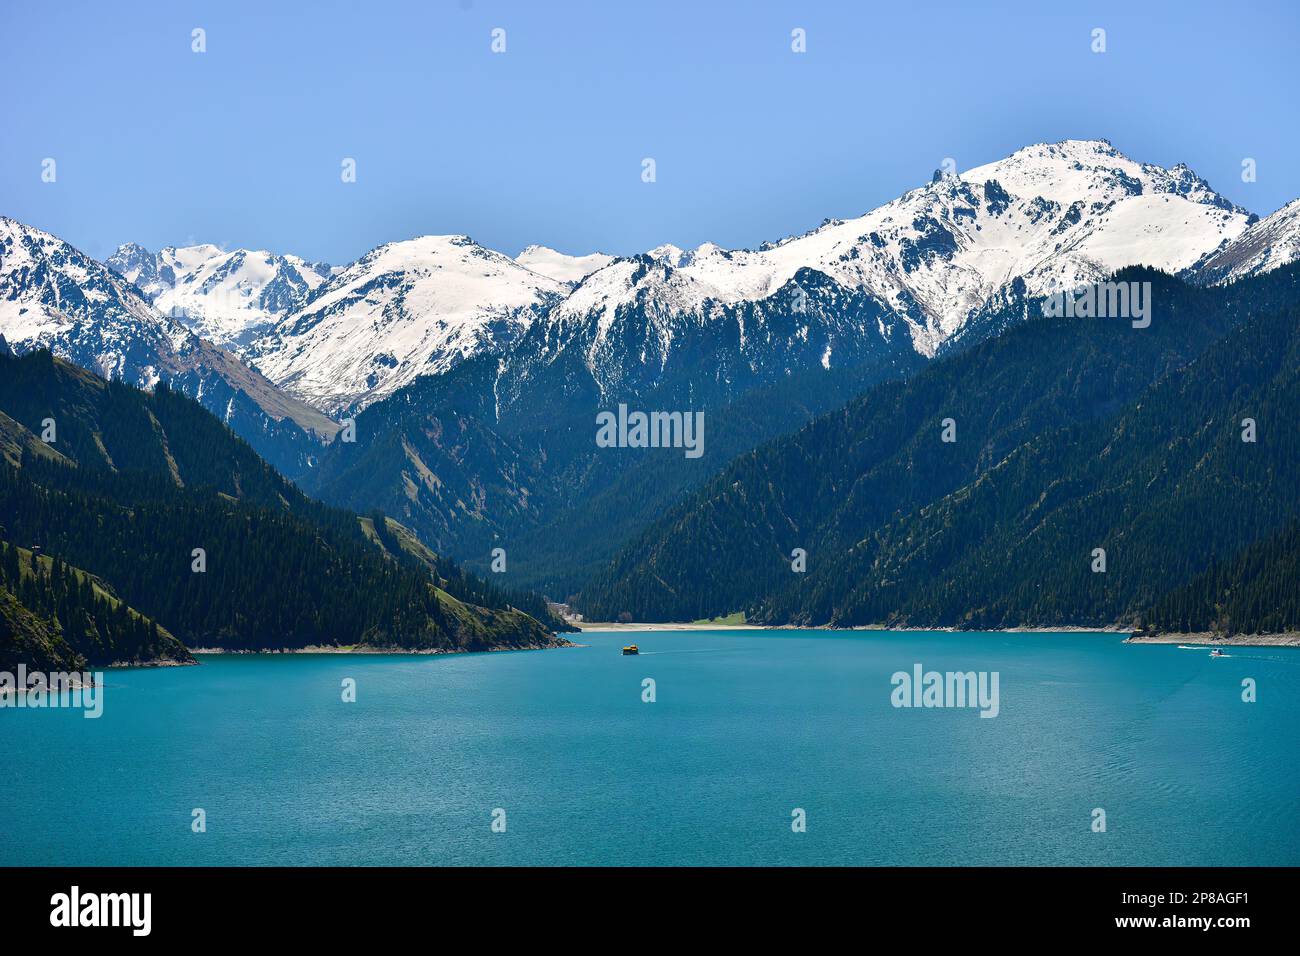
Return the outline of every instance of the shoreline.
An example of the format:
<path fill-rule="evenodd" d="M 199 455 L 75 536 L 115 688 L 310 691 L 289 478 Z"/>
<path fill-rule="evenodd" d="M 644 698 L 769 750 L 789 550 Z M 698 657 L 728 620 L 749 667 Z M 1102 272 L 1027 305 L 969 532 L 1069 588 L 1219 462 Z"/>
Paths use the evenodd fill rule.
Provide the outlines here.
<path fill-rule="evenodd" d="M 1252 635 L 1225 635 L 1208 632 L 1184 633 L 1134 634 L 1124 642 L 1134 644 L 1201 644 L 1207 647 L 1221 646 L 1270 647 L 1300 647 L 1300 632 L 1288 632 Z"/>
<path fill-rule="evenodd" d="M 177 660 L 169 658 L 160 658 L 147 661 L 127 662 L 115 662 L 103 666 L 104 670 L 121 669 L 159 668 L 196 666 L 198 662 L 194 660 Z"/>
<path fill-rule="evenodd" d="M 581 633 L 590 632 L 623 632 L 672 631 L 684 632 L 691 631 L 710 631 L 789 630 L 802 630 L 807 628 L 743 624 L 735 625 L 719 625 L 684 623 L 604 623 L 570 622 L 579 628 Z"/>
<path fill-rule="evenodd" d="M 574 622 L 580 633 L 608 633 L 612 634 L 770 631 L 842 631 L 848 633 L 868 631 L 912 633 L 1027 634 L 1072 634 L 1125 635 L 1124 644 L 1170 645 L 1193 644 L 1211 648 L 1218 646 L 1245 647 L 1300 647 L 1300 631 L 1249 635 L 1226 635 L 1209 632 L 1143 634 L 1117 626 L 1094 627 L 1074 625 L 1002 628 L 985 631 L 966 631 L 953 627 L 892 627 L 869 625 L 839 628 L 816 626 L 626 622 Z M 485 653 L 580 648 L 592 646 L 557 636 L 555 642 L 515 647 L 492 647 L 482 651 L 440 648 L 424 649 L 389 648 L 358 645 L 313 645 L 297 648 L 234 649 L 211 647 L 195 647 L 188 650 L 196 656 L 243 655 L 321 655 L 426 656 L 469 653 Z M 201 660 L 181 661 L 164 659 L 138 662 L 116 662 L 101 667 L 106 670 L 198 666 Z"/>
<path fill-rule="evenodd" d="M 675 622 L 667 623 L 653 623 L 641 622 L 613 623 L 577 622 L 581 632 L 625 632 L 630 633 L 651 632 L 732 631 L 833 631 L 854 632 L 871 631 L 909 633 L 968 633 L 977 634 L 1024 633 L 1031 634 L 1054 633 L 1133 634 L 1132 628 L 1113 626 L 1089 626 L 1067 625 L 1048 627 L 1021 626 L 980 631 L 970 631 L 955 627 L 926 627 L 871 625 L 860 625 L 848 627 L 835 627 L 819 625 L 704 624 Z"/>
<path fill-rule="evenodd" d="M 586 646 L 562 638 L 553 643 L 519 646 L 489 647 L 482 651 L 473 651 L 466 649 L 429 648 L 417 649 L 376 647 L 363 645 L 313 645 L 296 648 L 231 649 L 227 648 L 190 648 L 191 654 L 208 656 L 227 655 L 298 655 L 302 654 L 359 655 L 404 655 L 425 656 L 457 654 L 544 650 Z"/>
<path fill-rule="evenodd" d="M 1091 634 L 1111 636 L 1124 635 L 1123 643 L 1161 645 L 1202 644 L 1208 648 L 1216 646 L 1259 647 L 1300 647 L 1300 631 L 1251 635 L 1241 634 L 1226 635 L 1209 632 L 1141 634 L 1128 627 L 1115 625 L 1097 626 L 1075 625 L 1043 626 L 1021 626 L 975 631 L 954 627 L 926 627 L 871 625 L 847 627 L 742 624 L 738 625 L 718 625 L 687 623 L 649 623 L 645 622 L 611 623 L 580 622 L 576 625 L 585 633 L 627 633 L 733 631 L 826 631 L 860 632 L 869 631 L 908 633 L 1027 634 Z"/>

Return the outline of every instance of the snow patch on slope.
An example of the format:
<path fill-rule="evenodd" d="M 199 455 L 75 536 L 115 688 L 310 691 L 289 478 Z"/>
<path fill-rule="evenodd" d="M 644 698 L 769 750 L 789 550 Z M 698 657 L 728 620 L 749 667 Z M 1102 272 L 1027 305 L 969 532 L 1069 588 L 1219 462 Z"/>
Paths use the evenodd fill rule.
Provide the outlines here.
<path fill-rule="evenodd" d="M 610 263 L 615 257 L 601 253 L 596 253 L 580 256 L 568 255 L 542 245 L 530 245 L 517 256 L 515 261 L 534 272 L 561 282 L 575 285 L 586 276 Z"/>
<path fill-rule="evenodd" d="M 1203 281 L 1210 283 L 1230 282 L 1250 276 L 1269 272 L 1300 259 L 1300 199 L 1296 199 L 1249 227 L 1245 232 L 1208 256 L 1194 268 L 1196 276 Z"/>
<path fill-rule="evenodd" d="M 710 299 L 724 304 L 767 299 L 787 285 L 802 268 L 816 269 L 848 288 L 870 294 L 907 318 L 917 351 L 929 355 L 1011 282 L 1021 279 L 1030 296 L 1100 278 L 1123 266 L 1145 264 L 1173 272 L 1186 268 L 1210 251 L 1242 234 L 1253 217 L 1220 196 L 1184 165 L 1168 170 L 1126 158 L 1105 141 L 1074 141 L 1030 146 L 1006 158 L 955 176 L 936 175 L 931 182 L 857 218 L 827 221 L 810 232 L 752 250 L 728 250 L 708 242 L 689 252 L 667 243 L 647 255 L 665 269 L 657 275 L 641 275 L 635 284 L 627 282 L 628 267 L 617 262 L 586 278 L 557 312 L 556 321 L 569 321 L 584 310 L 597 312 L 604 328 L 618 310 L 640 301 L 696 312 Z"/>
<path fill-rule="evenodd" d="M 307 303 L 313 292 L 330 276 L 330 267 L 290 255 L 278 255 L 262 250 L 224 250 L 212 244 L 165 248 L 155 256 L 136 244 L 125 244 L 105 261 L 108 266 L 136 285 L 159 311 L 181 321 L 187 328 L 218 345 L 242 352 L 283 316 Z"/>
<path fill-rule="evenodd" d="M 569 290 L 561 281 L 536 273 L 502 254 L 482 248 L 465 235 L 425 237 L 382 245 L 327 281 L 306 306 L 280 321 L 252 350 L 259 369 L 278 384 L 309 403 L 328 410 L 363 406 L 387 395 L 421 375 L 443 372 L 472 353 L 505 348 L 545 310 Z"/>

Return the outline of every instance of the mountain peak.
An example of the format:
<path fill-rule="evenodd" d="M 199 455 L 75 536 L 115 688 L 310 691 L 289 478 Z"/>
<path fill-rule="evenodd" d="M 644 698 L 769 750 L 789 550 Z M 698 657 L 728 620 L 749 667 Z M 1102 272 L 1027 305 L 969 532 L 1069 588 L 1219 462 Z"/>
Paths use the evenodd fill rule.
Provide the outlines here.
<path fill-rule="evenodd" d="M 671 243 L 664 243 L 648 251 L 647 255 L 653 259 L 663 262 L 674 267 L 685 264 L 683 260 L 688 256 L 685 250 Z"/>
<path fill-rule="evenodd" d="M 0 330 L 17 353 L 43 348 L 105 378 L 120 379 L 146 389 L 164 381 L 194 397 L 229 424 L 237 420 L 249 424 L 246 435 L 262 453 L 285 460 L 306 445 L 308 428 L 322 435 L 332 434 L 333 426 L 320 413 L 288 398 L 226 351 L 200 338 L 183 323 L 153 307 L 138 285 L 59 238 L 34 227 L 0 219 Z"/>
<path fill-rule="evenodd" d="M 215 244 L 209 243 L 201 243 L 184 246 L 166 246 L 159 252 L 159 257 L 174 263 L 179 263 L 187 268 L 191 268 L 207 260 L 224 254 L 226 250 Z"/>
<path fill-rule="evenodd" d="M 424 235 L 381 245 L 326 280 L 302 306 L 280 320 L 252 349 L 260 369 L 279 385 L 319 407 L 335 410 L 377 401 L 421 375 L 443 372 L 471 354 L 498 350 L 515 341 L 544 310 L 569 292 L 569 285 L 473 241 L 468 235 Z"/>
<path fill-rule="evenodd" d="M 1066 158 L 1083 162 L 1094 162 L 1101 158 L 1126 158 L 1107 138 L 1092 139 L 1066 139 L 1054 142 L 1044 142 L 1029 144 L 1013 152 L 1007 159 Z"/>
<path fill-rule="evenodd" d="M 565 255 L 557 250 L 542 244 L 529 244 L 516 257 L 517 262 L 524 257 L 537 255 L 556 256 Z"/>
<path fill-rule="evenodd" d="M 636 308 L 661 314 L 674 307 L 697 316 L 710 314 L 708 303 L 759 302 L 779 295 L 803 268 L 818 271 L 848 290 L 864 293 L 907 322 L 918 350 L 930 355 L 1010 287 L 1030 296 L 1104 277 L 1125 266 L 1140 264 L 1178 272 L 1244 231 L 1251 215 L 1220 196 L 1185 165 L 1171 170 L 1129 159 L 1105 139 L 1074 139 L 1029 145 L 1000 160 L 953 175 L 938 174 L 931 182 L 854 219 L 829 219 L 811 231 L 752 249 L 725 250 L 708 242 L 689 252 L 669 242 L 585 279 L 557 313 L 569 327 L 584 310 L 602 331 L 622 312 Z"/>
<path fill-rule="evenodd" d="M 509 258 L 476 243 L 472 238 L 464 234 L 427 234 L 384 243 L 368 252 L 344 271 L 348 271 L 364 264 L 369 269 L 380 263 L 383 268 L 402 268 L 429 265 L 444 257 L 469 255 L 498 256 Z"/>
<path fill-rule="evenodd" d="M 303 304 L 331 273 L 329 265 L 312 263 L 296 256 L 280 256 L 265 250 L 225 249 L 210 243 L 187 246 L 167 246 L 155 256 L 139 244 L 127 242 L 118 248 L 104 263 L 112 270 L 135 285 L 159 311 L 181 322 L 195 333 L 219 346 L 242 350 L 283 315 Z"/>
<path fill-rule="evenodd" d="M 615 257 L 599 252 L 582 255 L 568 255 L 541 244 L 533 244 L 526 247 L 514 260 L 534 272 L 571 285 L 575 285 L 588 275 L 613 261 Z"/>
<path fill-rule="evenodd" d="M 134 242 L 126 242 L 119 245 L 115 251 L 114 255 L 134 256 L 141 255 L 151 255 L 151 253 L 143 246 Z"/>

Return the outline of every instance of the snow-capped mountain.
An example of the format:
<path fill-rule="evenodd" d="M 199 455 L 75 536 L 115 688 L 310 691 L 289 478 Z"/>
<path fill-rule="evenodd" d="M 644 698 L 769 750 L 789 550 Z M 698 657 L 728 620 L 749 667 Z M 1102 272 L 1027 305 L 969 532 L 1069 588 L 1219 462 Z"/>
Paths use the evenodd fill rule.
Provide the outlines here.
<path fill-rule="evenodd" d="M 137 243 L 125 243 L 105 260 L 105 264 L 116 273 L 136 285 L 149 301 L 170 286 L 159 279 L 158 256 Z"/>
<path fill-rule="evenodd" d="M 666 244 L 637 257 L 575 256 L 532 245 L 513 260 L 460 236 L 432 236 L 384 245 L 326 280 L 289 257 L 280 257 L 300 279 L 247 277 L 253 255 L 193 246 L 139 267 L 135 281 L 144 287 L 165 286 L 155 301 L 189 315 L 210 316 L 201 327 L 233 344 L 267 376 L 299 398 L 327 411 L 363 407 L 420 377 L 445 371 L 470 354 L 506 351 L 538 318 L 546 325 L 543 354 L 519 357 L 529 366 L 580 347 L 601 390 L 648 367 L 666 371 L 681 347 L 732 336 L 742 346 L 736 356 L 747 369 L 718 367 L 717 372 L 761 381 L 756 363 L 794 360 L 761 344 L 774 333 L 773 317 L 786 313 L 779 335 L 819 341 L 815 362 L 829 368 L 856 364 L 885 333 L 885 314 L 902 320 L 914 351 L 927 357 L 1013 295 L 1029 297 L 1095 280 L 1127 265 L 1144 264 L 1170 271 L 1186 270 L 1243 235 L 1254 217 L 1221 197 L 1183 164 L 1170 169 L 1133 161 L 1104 141 L 1069 141 L 1027 147 L 1002 160 L 955 175 L 943 175 L 858 218 L 828 221 L 808 233 L 750 249 L 729 250 L 708 242 L 690 251 Z M 801 326 L 792 305 L 807 295 L 795 278 L 804 270 L 826 302 L 851 297 L 865 327 L 837 317 L 825 327 Z M 243 310 L 203 313 L 208 287 L 250 290 Z M 294 309 L 269 328 L 267 321 L 287 301 Z M 139 253 L 123 249 L 125 275 Z M 721 317 L 734 331 L 707 328 Z"/>
<path fill-rule="evenodd" d="M 516 258 L 516 262 L 535 272 L 570 285 L 575 285 L 586 276 L 612 262 L 615 257 L 601 253 L 595 253 L 579 256 L 569 255 L 541 245 L 529 245 Z"/>
<path fill-rule="evenodd" d="M 243 352 L 252 341 L 266 333 L 275 322 L 306 303 L 314 291 L 332 274 L 329 265 L 308 262 L 297 256 L 242 249 L 227 251 L 210 244 L 165 248 L 155 255 L 134 243 L 123 245 L 106 262 L 109 267 L 135 284 L 160 312 L 176 318 L 202 337 L 221 346 Z"/>
<path fill-rule="evenodd" d="M 136 245 L 123 246 L 108 261 L 130 283 L 116 282 L 66 253 L 40 312 L 10 295 L 2 329 L 13 344 L 56 339 L 102 372 L 148 383 L 174 368 L 163 342 L 176 352 L 192 329 L 229 346 L 289 394 L 326 412 L 363 408 L 426 375 L 446 372 L 471 355 L 500 355 L 494 391 L 496 408 L 542 409 L 562 394 L 570 412 L 583 403 L 660 390 L 707 402 L 731 400 L 745 391 L 811 369 L 853 370 L 865 363 L 899 363 L 996 330 L 989 317 L 1031 297 L 1097 279 L 1126 266 L 1142 264 L 1217 281 L 1271 268 L 1296 257 L 1297 202 L 1262 221 L 1222 197 L 1183 164 L 1168 169 L 1127 159 L 1106 141 L 1073 140 L 1027 147 L 1006 158 L 959 174 L 943 174 L 864 215 L 751 249 L 730 250 L 708 242 L 688 251 L 667 243 L 635 257 L 573 256 L 533 245 L 513 259 L 458 236 L 429 236 L 381 246 L 346 268 L 334 270 L 293 257 L 204 245 L 166 249 L 155 255 Z M 90 322 L 68 320 L 79 295 Z"/>
<path fill-rule="evenodd" d="M 650 251 L 650 258 L 670 267 L 671 273 L 639 272 L 635 284 L 627 279 L 637 269 L 619 261 L 587 277 L 554 313 L 551 320 L 564 326 L 588 320 L 605 335 L 618 335 L 613 316 L 644 298 L 660 316 L 705 312 L 717 305 L 762 301 L 778 293 L 802 268 L 820 272 L 845 288 L 871 296 L 907 321 L 916 351 L 928 356 L 1011 285 L 1032 296 L 1093 281 L 1128 265 L 1143 264 L 1174 272 L 1190 267 L 1208 253 L 1241 236 L 1255 217 L 1220 196 L 1183 164 L 1169 170 L 1126 158 L 1106 141 L 1071 141 L 1026 147 L 1007 158 L 957 175 L 935 174 L 932 181 L 860 217 L 848 220 L 829 220 L 810 232 L 751 250 L 728 250 L 708 242 L 689 252 L 668 244 Z M 662 342 L 668 330 L 661 320 L 652 334 Z"/>
<path fill-rule="evenodd" d="M 1300 259 L 1300 199 L 1295 199 L 1266 218 L 1256 222 L 1240 235 L 1206 257 L 1193 268 L 1196 279 L 1210 284 L 1234 281 L 1252 275 L 1268 272 Z"/>
<path fill-rule="evenodd" d="M 130 281 L 53 235 L 0 216 L 0 332 L 16 353 L 44 347 L 83 368 L 148 389 L 164 381 L 198 400 L 253 444 L 269 460 L 288 471 L 319 453 L 319 440 L 331 437 L 338 427 L 321 413 L 284 394 L 229 352 L 201 339 L 180 322 L 153 309 Z"/>
<path fill-rule="evenodd" d="M 560 417 L 562 406 L 573 414 L 584 399 L 599 405 L 648 398 L 700 408 L 726 403 L 749 391 L 808 371 L 905 366 L 916 356 L 907 324 L 870 293 L 844 286 L 818 269 L 800 268 L 785 284 L 760 300 L 731 299 L 667 261 L 671 258 L 646 254 L 617 261 L 589 276 L 500 360 L 494 388 L 500 417 Z"/>
<path fill-rule="evenodd" d="M 818 229 L 752 250 L 729 250 L 709 242 L 689 251 L 667 243 L 637 257 L 617 259 L 588 275 L 548 313 L 525 354 L 510 355 L 499 392 L 508 400 L 544 374 L 541 367 L 578 353 L 601 397 L 633 385 L 640 391 L 673 379 L 674 369 L 689 368 L 702 389 L 724 396 L 808 367 L 851 368 L 896 349 L 900 338 L 927 357 L 993 306 L 1102 278 L 1127 265 L 1145 264 L 1175 273 L 1241 235 L 1253 217 L 1217 194 L 1184 165 L 1171 170 L 1132 161 L 1101 140 L 1033 146 L 958 176 L 936 174 L 932 181 L 856 219 L 827 221 Z M 712 357 L 700 365 L 700 348 Z"/>
<path fill-rule="evenodd" d="M 368 404 L 393 392 L 419 376 L 445 371 L 470 354 L 504 349 L 569 290 L 565 283 L 532 271 L 505 255 L 481 247 L 465 235 L 425 237 L 382 245 L 334 276 L 317 291 L 305 307 L 284 318 L 249 350 L 260 370 L 284 389 L 317 407 L 330 411 Z"/>
<path fill-rule="evenodd" d="M 729 250 L 709 242 L 688 251 L 668 243 L 637 256 L 615 259 L 583 277 L 493 361 L 466 361 L 446 374 L 420 380 L 362 413 L 357 445 L 334 445 L 313 478 L 326 498 L 350 507 L 377 502 L 452 552 L 483 553 L 491 534 L 509 533 L 528 561 L 520 530 L 553 541 L 596 495 L 609 494 L 600 514 L 639 514 L 651 489 L 681 488 L 695 479 L 685 469 L 596 453 L 589 426 L 594 412 L 625 402 L 631 407 L 706 409 L 713 435 L 735 435 L 734 453 L 770 436 L 776 411 L 750 418 L 749 410 L 766 402 L 785 409 L 805 400 L 810 417 L 822 392 L 905 374 L 949 342 L 996 332 L 1038 295 L 1105 277 L 1127 266 L 1148 265 L 1170 272 L 1183 271 L 1244 234 L 1254 217 L 1220 196 L 1184 165 L 1167 169 L 1130 160 L 1104 141 L 1070 141 L 1028 147 L 1005 159 L 956 175 L 943 175 L 858 218 L 824 222 L 818 229 L 752 250 Z M 565 262 L 547 251 L 532 250 L 520 259 L 537 270 Z M 366 327 L 377 351 L 388 330 L 378 323 Z"/>
<path fill-rule="evenodd" d="M 119 378 L 150 388 L 158 382 L 164 366 L 171 365 L 193 336 L 182 325 L 162 319 L 122 278 L 54 236 L 5 217 L 0 217 L 0 330 L 16 351 L 47 346 L 71 361 L 106 377 Z"/>

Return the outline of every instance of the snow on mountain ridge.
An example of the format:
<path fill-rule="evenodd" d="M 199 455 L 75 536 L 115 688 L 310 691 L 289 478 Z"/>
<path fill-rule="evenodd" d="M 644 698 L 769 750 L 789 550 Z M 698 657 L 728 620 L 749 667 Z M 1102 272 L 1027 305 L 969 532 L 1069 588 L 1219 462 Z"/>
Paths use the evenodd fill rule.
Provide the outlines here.
<path fill-rule="evenodd" d="M 826 221 L 811 232 L 752 250 L 727 250 L 707 242 L 689 253 L 667 243 L 648 255 L 673 267 L 673 287 L 656 294 L 645 289 L 646 274 L 637 290 L 625 289 L 622 300 L 608 289 L 591 302 L 600 271 L 587 278 L 556 313 L 566 323 L 585 307 L 598 305 L 602 327 L 619 307 L 630 307 L 635 296 L 682 302 L 693 312 L 708 298 L 725 304 L 766 299 L 787 285 L 801 268 L 812 268 L 899 311 L 908 321 L 917 350 L 929 356 L 1000 290 L 1020 278 L 1031 295 L 1094 280 L 1128 265 L 1143 264 L 1171 271 L 1186 269 L 1209 251 L 1241 234 L 1253 217 L 1214 192 L 1185 165 L 1170 170 L 1133 161 L 1104 141 L 1075 140 L 1028 146 L 1003 159 L 954 176 L 940 176 L 857 218 Z"/>
<path fill-rule="evenodd" d="M 287 396 L 229 352 L 199 337 L 178 320 L 156 311 L 133 282 L 49 233 L 0 215 L 0 332 L 18 353 L 45 348 L 78 366 L 148 389 L 164 380 L 195 398 L 237 430 L 264 455 L 282 466 L 304 460 L 318 447 L 317 440 L 330 438 L 338 427 L 319 412 Z"/>
<path fill-rule="evenodd" d="M 542 245 L 533 244 L 527 247 L 515 258 L 516 262 L 539 274 L 574 286 L 586 276 L 611 262 L 615 257 L 599 252 L 578 256 L 569 255 Z"/>
<path fill-rule="evenodd" d="M 464 236 L 428 236 L 380 246 L 352 265 L 285 291 L 286 301 L 300 295 L 273 325 L 249 311 L 238 313 L 245 324 L 218 330 L 227 337 L 254 330 L 237 341 L 262 371 L 304 400 L 329 410 L 364 406 L 424 374 L 439 373 L 477 351 L 506 351 L 535 320 L 546 328 L 544 351 L 563 350 L 566 337 L 579 344 L 597 381 L 616 380 L 615 370 L 596 367 L 612 361 L 670 362 L 674 349 L 702 341 L 700 329 L 726 315 L 746 347 L 754 315 L 766 322 L 806 293 L 796 276 L 813 277 L 825 304 L 852 293 L 863 322 L 878 309 L 898 315 L 916 351 L 929 357 L 1010 294 L 1032 296 L 1100 278 L 1128 265 L 1143 264 L 1173 272 L 1186 270 L 1239 239 L 1256 218 L 1220 196 L 1183 163 L 1169 169 L 1129 159 L 1103 139 L 1029 145 L 1002 159 L 956 174 L 942 173 L 858 218 L 825 220 L 813 230 L 752 249 L 726 249 L 708 241 L 690 250 L 667 243 L 634 257 L 570 256 L 544 246 L 529 246 L 513 259 L 485 249 Z M 182 297 L 199 300 L 207 282 L 235 275 L 235 264 L 218 260 L 216 247 L 192 247 L 161 264 L 157 282 L 179 268 L 193 278 L 159 301 L 189 315 Z M 836 346 L 820 358 L 825 366 L 857 358 L 843 343 L 853 329 L 836 328 Z M 789 317 L 793 335 L 809 334 L 797 312 Z M 861 334 L 877 340 L 883 333 L 874 317 Z M 265 276 L 256 275 L 234 288 L 256 289 Z"/>
<path fill-rule="evenodd" d="M 1268 272 L 1300 259 L 1300 197 L 1285 205 L 1267 217 L 1256 222 L 1235 239 L 1215 250 L 1194 266 L 1195 276 L 1206 283 L 1222 283 Z"/>
<path fill-rule="evenodd" d="M 140 361 L 136 355 L 171 349 L 188 334 L 168 323 L 153 321 L 158 317 L 133 286 L 52 235 L 0 215 L 0 330 L 9 342 L 20 349 L 46 347 L 77 352 L 79 362 L 107 377 L 125 377 L 149 388 L 159 379 L 149 360 Z"/>
<path fill-rule="evenodd" d="M 188 328 L 216 344 L 242 352 L 282 316 L 304 304 L 331 273 L 328 265 L 311 263 L 295 255 L 277 255 L 264 250 L 225 250 L 213 244 L 167 247 L 154 256 L 137 244 L 127 243 L 106 260 L 107 265 L 136 285 L 158 310 L 183 322 Z"/>
<path fill-rule="evenodd" d="M 544 311 L 568 292 L 567 284 L 532 271 L 506 255 L 484 248 L 463 235 L 421 237 L 380 246 L 325 282 L 304 307 L 284 318 L 252 347 L 258 368 L 279 385 L 318 407 L 335 410 L 366 404 L 387 395 L 419 376 L 444 371 L 470 354 L 506 347 Z"/>

